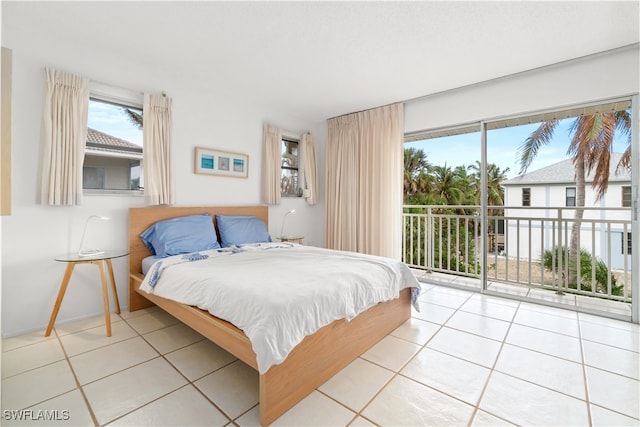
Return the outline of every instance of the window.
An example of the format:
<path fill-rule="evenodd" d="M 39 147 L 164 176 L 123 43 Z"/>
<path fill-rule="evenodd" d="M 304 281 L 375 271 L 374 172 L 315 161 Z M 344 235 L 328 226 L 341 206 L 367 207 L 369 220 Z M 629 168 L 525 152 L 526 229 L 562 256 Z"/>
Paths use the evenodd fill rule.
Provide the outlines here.
<path fill-rule="evenodd" d="M 522 188 L 522 206 L 531 206 L 531 189 L 529 188 Z"/>
<path fill-rule="evenodd" d="M 127 191 L 143 189 L 142 174 L 143 149 L 142 144 L 142 109 L 140 105 L 129 104 L 104 100 L 92 96 L 89 101 L 88 128 L 83 171 L 83 189 Z"/>
<path fill-rule="evenodd" d="M 631 186 L 622 186 L 622 207 L 631 207 Z"/>
<path fill-rule="evenodd" d="M 282 144 L 281 169 L 281 196 L 301 196 L 301 189 L 299 185 L 299 141 L 289 137 L 282 137 Z"/>
<path fill-rule="evenodd" d="M 622 241 L 621 253 L 624 254 L 625 252 L 625 243 L 626 245 L 627 254 L 630 255 L 632 254 L 632 233 L 630 232 L 625 232 L 627 233 L 622 233 L 622 237 L 621 241 Z"/>
<path fill-rule="evenodd" d="M 105 181 L 106 169 L 102 167 L 86 166 L 86 164 L 83 168 L 83 188 L 88 189 L 105 189 Z"/>
<path fill-rule="evenodd" d="M 574 187 L 566 187 L 566 205 L 567 207 L 571 207 L 576 206 L 576 188 Z"/>

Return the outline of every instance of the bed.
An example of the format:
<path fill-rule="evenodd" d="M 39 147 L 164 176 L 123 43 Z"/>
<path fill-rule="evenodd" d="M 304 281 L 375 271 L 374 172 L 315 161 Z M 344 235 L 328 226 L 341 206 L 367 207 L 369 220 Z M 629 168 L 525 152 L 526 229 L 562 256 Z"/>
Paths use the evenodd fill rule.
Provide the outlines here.
<path fill-rule="evenodd" d="M 267 370 L 258 364 L 259 359 L 249 338 L 242 329 L 195 306 L 174 301 L 140 289 L 142 283 L 148 286 L 142 271 L 142 261 L 150 255 L 150 250 L 140 238 L 140 234 L 158 221 L 191 215 L 210 214 L 216 224 L 216 215 L 232 215 L 255 216 L 268 225 L 268 208 L 264 206 L 248 206 L 244 207 L 167 207 L 133 208 L 129 209 L 129 311 L 135 311 L 155 304 L 259 372 L 260 423 L 268 425 L 410 317 L 411 311 L 411 288 L 403 289 L 396 298 L 372 306 L 349 321 L 336 320 L 307 336 L 291 350 L 283 361 L 269 366 Z"/>

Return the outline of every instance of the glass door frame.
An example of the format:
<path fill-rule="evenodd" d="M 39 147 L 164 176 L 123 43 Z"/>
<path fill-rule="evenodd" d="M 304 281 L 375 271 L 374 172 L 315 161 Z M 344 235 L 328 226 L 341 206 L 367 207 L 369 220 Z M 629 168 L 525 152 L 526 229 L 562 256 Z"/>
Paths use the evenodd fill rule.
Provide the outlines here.
<path fill-rule="evenodd" d="M 632 197 L 631 217 L 632 245 L 635 255 L 632 255 L 631 272 L 631 291 L 632 295 L 631 310 L 631 322 L 640 324 L 640 270 L 640 259 L 637 255 L 640 251 L 640 221 L 638 217 L 638 213 L 640 202 L 640 107 L 640 95 L 634 95 L 613 100 L 606 100 L 595 102 L 589 105 L 607 104 L 618 101 L 631 101 L 631 175 Z M 481 228 L 483 231 L 480 236 L 481 254 L 481 285 L 480 292 L 501 296 L 506 296 L 488 289 L 488 272 L 486 267 L 488 263 L 487 234 L 488 227 L 487 168 L 488 161 L 487 156 L 487 127 L 496 122 L 505 120 L 505 118 L 483 120 L 479 122 L 481 143 L 481 190 L 480 213 Z M 531 116 L 537 113 L 530 113 L 522 116 Z M 514 298 L 513 294 L 507 297 Z M 558 111 L 565 109 L 560 107 Z M 590 310 L 580 310 L 588 312 Z"/>
<path fill-rule="evenodd" d="M 632 160 L 631 164 L 632 176 L 632 221 L 631 225 L 632 235 L 632 248 L 634 249 L 632 259 L 640 260 L 640 223 L 638 216 L 638 212 L 640 201 L 640 96 L 636 94 L 631 97 L 631 154 Z M 632 302 L 631 306 L 632 318 L 632 322 L 637 324 L 640 323 L 640 270 L 640 262 L 632 263 L 632 270 L 631 274 L 632 286 Z"/>

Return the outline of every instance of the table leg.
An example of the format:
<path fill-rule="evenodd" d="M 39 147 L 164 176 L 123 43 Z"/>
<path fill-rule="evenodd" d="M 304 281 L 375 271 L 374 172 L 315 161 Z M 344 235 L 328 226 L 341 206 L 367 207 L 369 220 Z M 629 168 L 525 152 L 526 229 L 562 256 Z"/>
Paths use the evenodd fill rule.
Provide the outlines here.
<path fill-rule="evenodd" d="M 108 296 L 108 291 L 104 266 L 104 262 L 100 261 L 96 263 L 99 265 L 101 279 L 103 295 L 104 306 L 105 318 L 107 335 L 109 338 L 112 334 L 111 333 L 110 310 Z"/>
<path fill-rule="evenodd" d="M 75 262 L 69 262 L 66 269 L 58 294 L 45 334 L 45 338 L 50 335 L 58 313 L 70 279 L 71 275 L 76 264 Z"/>
<path fill-rule="evenodd" d="M 115 302 L 116 313 L 119 314 L 121 313 L 117 291 L 115 281 L 112 265 L 111 261 L 110 259 L 106 259 L 107 266 L 111 284 L 113 295 Z"/>

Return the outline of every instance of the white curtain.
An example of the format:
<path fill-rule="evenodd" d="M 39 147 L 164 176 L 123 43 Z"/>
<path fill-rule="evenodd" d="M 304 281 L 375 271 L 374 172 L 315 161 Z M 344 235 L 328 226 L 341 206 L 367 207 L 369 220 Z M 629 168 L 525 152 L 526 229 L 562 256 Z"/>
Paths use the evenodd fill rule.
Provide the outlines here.
<path fill-rule="evenodd" d="M 263 202 L 267 204 L 279 204 L 281 197 L 281 191 L 280 187 L 281 177 L 281 129 L 269 124 L 264 124 L 263 129 L 263 167 L 262 192 Z"/>
<path fill-rule="evenodd" d="M 328 121 L 328 131 L 326 151 L 326 157 L 325 222 L 325 243 L 327 248 L 358 252 L 357 238 L 358 196 L 359 189 L 358 132 L 357 117 L 353 115 L 336 117 Z"/>
<path fill-rule="evenodd" d="M 56 205 L 77 205 L 81 203 L 82 197 L 82 178 L 85 146 L 87 135 L 89 92 L 89 80 L 66 72 L 50 69 L 45 69 L 45 96 L 43 112 L 42 129 L 41 204 Z"/>
<path fill-rule="evenodd" d="M 327 247 L 335 249 L 353 251 L 395 258 L 401 257 L 402 222 L 403 134 L 404 128 L 403 104 L 394 104 L 387 106 L 335 118 L 328 121 L 328 132 L 326 162 L 326 231 L 325 239 Z"/>
<path fill-rule="evenodd" d="M 312 206 L 318 202 L 317 164 L 316 159 L 316 154 L 315 141 L 313 137 L 309 132 L 302 135 L 302 152 L 305 182 L 305 188 L 310 192 L 306 199 L 307 203 Z"/>
<path fill-rule="evenodd" d="M 157 95 L 145 94 L 143 109 L 143 161 L 145 202 L 149 205 L 169 205 L 175 202 L 175 193 L 171 149 L 172 131 L 171 120 L 171 99 L 163 95 Z"/>

